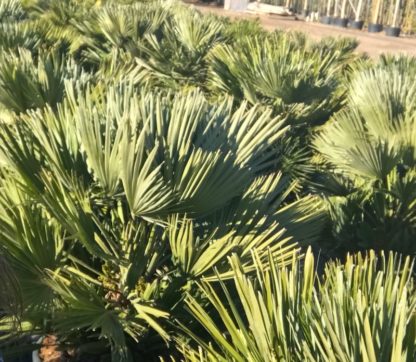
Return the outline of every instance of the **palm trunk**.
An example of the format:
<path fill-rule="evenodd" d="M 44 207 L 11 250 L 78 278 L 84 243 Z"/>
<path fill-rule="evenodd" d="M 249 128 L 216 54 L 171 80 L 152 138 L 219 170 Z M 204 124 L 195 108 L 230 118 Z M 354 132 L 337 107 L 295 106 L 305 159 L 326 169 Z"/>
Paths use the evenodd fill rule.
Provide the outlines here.
<path fill-rule="evenodd" d="M 355 15 L 356 15 L 355 17 L 355 21 L 360 21 L 362 8 L 363 2 L 363 0 L 359 0 L 358 3 Z"/>
<path fill-rule="evenodd" d="M 332 0 L 328 0 L 327 7 L 327 16 L 329 17 L 331 14 Z"/>
<path fill-rule="evenodd" d="M 382 0 L 375 0 L 372 7 L 372 22 L 373 24 L 377 24 L 378 23 L 381 6 L 381 4 Z"/>
<path fill-rule="evenodd" d="M 346 16 L 346 10 L 347 0 L 343 0 L 341 8 L 341 18 L 345 18 Z"/>
<path fill-rule="evenodd" d="M 336 18 L 338 17 L 338 13 L 339 9 L 338 8 L 338 4 L 339 0 L 335 0 L 334 11 L 334 17 Z"/>
<path fill-rule="evenodd" d="M 394 11 L 393 19 L 392 24 L 393 27 L 399 27 L 398 20 L 399 20 L 399 16 L 400 6 L 401 0 L 396 0 L 396 5 Z"/>

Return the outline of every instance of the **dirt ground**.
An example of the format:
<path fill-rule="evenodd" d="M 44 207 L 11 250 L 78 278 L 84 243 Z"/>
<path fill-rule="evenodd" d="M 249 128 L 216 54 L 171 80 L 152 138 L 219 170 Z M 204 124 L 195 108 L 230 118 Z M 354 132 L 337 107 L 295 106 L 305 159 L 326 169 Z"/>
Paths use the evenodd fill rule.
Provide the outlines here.
<path fill-rule="evenodd" d="M 359 51 L 364 52 L 373 57 L 376 57 L 382 53 L 387 53 L 394 54 L 405 53 L 411 55 L 416 56 L 416 38 L 407 38 L 403 37 L 397 38 L 391 38 L 384 35 L 384 33 L 375 34 L 367 33 L 366 30 L 361 31 L 339 28 L 333 26 L 325 25 L 318 23 L 311 23 L 300 20 L 296 20 L 292 17 L 286 17 L 274 15 L 256 15 L 244 12 L 228 11 L 218 7 L 198 5 L 191 5 L 204 12 L 211 12 L 219 15 L 228 16 L 232 18 L 254 18 L 258 17 L 261 23 L 266 30 L 282 29 L 303 31 L 313 38 L 318 39 L 327 36 L 332 36 L 336 37 L 340 36 L 353 37 L 359 40 L 360 43 L 357 49 Z"/>

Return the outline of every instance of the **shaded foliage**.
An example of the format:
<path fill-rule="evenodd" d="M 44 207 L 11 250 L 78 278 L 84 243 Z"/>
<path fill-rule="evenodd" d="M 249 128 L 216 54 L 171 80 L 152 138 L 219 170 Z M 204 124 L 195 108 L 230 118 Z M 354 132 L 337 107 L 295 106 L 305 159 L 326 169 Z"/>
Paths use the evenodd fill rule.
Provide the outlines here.
<path fill-rule="evenodd" d="M 383 56 L 377 63 L 355 53 L 356 40 L 327 38 L 315 43 L 302 33 L 265 32 L 256 21 L 235 21 L 205 14 L 173 1 L 4 0 L 0 2 L 0 163 L 0 278 L 7 293 L 0 295 L 0 343 L 8 358 L 40 347 L 46 335 L 74 360 L 89 354 L 99 358 L 124 361 L 171 359 L 238 360 L 350 360 L 367 355 L 367 360 L 414 359 L 414 292 L 409 259 L 401 266 L 398 256 L 348 257 L 345 264 L 329 263 L 322 281 L 314 269 L 311 255 L 301 262 L 306 247 L 311 245 L 326 258 L 369 248 L 395 250 L 411 254 L 415 252 L 415 148 L 415 59 Z M 392 344 L 381 344 L 392 337 Z"/>

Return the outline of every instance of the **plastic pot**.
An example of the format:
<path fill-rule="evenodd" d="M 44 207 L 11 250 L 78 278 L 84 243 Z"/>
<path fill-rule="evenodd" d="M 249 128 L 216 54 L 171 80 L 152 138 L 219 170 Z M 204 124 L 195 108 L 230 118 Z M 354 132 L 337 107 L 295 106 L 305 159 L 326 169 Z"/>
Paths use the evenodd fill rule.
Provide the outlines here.
<path fill-rule="evenodd" d="M 346 28 L 348 24 L 349 20 L 348 18 L 337 18 L 335 24 L 337 26 Z"/>
<path fill-rule="evenodd" d="M 328 16 L 324 16 L 322 17 L 321 17 L 320 21 L 322 24 L 326 24 L 328 25 L 332 23 L 332 17 Z"/>
<path fill-rule="evenodd" d="M 388 36 L 393 37 L 399 37 L 401 29 L 400 27 L 387 27 L 385 30 L 385 34 Z"/>
<path fill-rule="evenodd" d="M 358 30 L 362 30 L 364 23 L 365 22 L 361 20 L 359 21 L 351 21 L 350 24 L 350 28 Z"/>
<path fill-rule="evenodd" d="M 368 26 L 368 32 L 373 33 L 381 32 L 383 29 L 383 25 L 381 24 L 376 24 L 370 23 Z"/>

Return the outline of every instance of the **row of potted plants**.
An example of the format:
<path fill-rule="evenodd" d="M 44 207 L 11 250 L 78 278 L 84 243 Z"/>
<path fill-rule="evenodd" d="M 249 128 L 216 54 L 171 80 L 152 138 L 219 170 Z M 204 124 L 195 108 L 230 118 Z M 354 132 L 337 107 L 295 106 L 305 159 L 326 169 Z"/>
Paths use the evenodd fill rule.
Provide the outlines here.
<path fill-rule="evenodd" d="M 411 32 L 413 25 L 416 24 L 416 6 L 414 0 L 317 0 L 303 0 L 303 14 L 307 15 L 311 10 L 319 12 L 321 22 L 327 24 L 361 30 L 366 23 L 369 32 L 380 32 L 384 29 L 387 36 L 399 36 L 403 26 L 406 32 Z"/>

